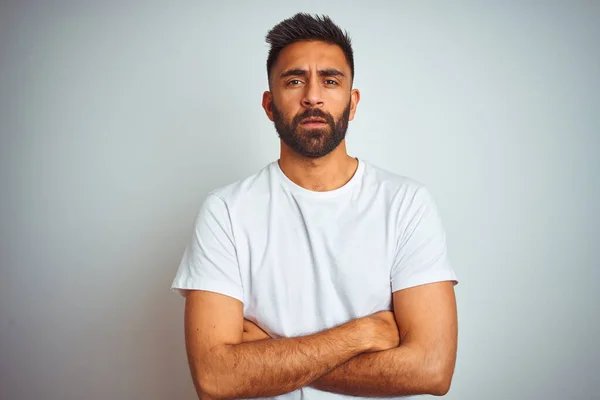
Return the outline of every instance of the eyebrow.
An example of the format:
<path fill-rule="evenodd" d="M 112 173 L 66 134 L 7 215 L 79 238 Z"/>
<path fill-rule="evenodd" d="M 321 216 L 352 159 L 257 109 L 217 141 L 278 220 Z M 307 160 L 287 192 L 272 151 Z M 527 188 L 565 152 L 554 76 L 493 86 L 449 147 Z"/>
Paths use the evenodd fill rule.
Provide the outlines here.
<path fill-rule="evenodd" d="M 333 68 L 328 68 L 330 69 L 319 70 L 318 73 L 319 76 L 324 77 L 335 76 L 344 78 L 346 76 L 343 72 Z M 280 75 L 280 78 L 284 78 L 292 76 L 302 76 L 304 77 L 308 75 L 308 71 L 301 69 L 291 69 L 284 72 Z"/>

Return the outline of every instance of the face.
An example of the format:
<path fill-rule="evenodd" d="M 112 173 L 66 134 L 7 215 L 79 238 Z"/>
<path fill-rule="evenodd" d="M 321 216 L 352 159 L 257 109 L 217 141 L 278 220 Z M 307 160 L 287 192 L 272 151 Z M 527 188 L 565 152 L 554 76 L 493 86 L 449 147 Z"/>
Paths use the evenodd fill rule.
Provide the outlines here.
<path fill-rule="evenodd" d="M 271 73 L 271 92 L 266 92 L 263 96 L 263 106 L 268 116 L 273 122 L 280 138 L 287 147 L 301 156 L 312 158 L 320 158 L 332 152 L 345 138 L 349 120 L 353 119 L 360 92 L 351 89 L 352 79 L 350 69 L 343 52 L 338 46 L 318 41 L 305 41 L 295 43 L 287 47 L 280 53 Z"/>

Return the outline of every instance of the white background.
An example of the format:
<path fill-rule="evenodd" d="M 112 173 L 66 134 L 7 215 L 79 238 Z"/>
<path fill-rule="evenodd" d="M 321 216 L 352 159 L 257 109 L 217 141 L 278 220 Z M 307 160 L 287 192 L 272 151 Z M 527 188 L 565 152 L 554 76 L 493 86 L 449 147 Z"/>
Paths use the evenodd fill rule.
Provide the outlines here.
<path fill-rule="evenodd" d="M 600 174 L 600 3 L 591 1 L 415 2 L 275 2 L 145 2 L 15 1 L 0 4 L 0 399 L 172 399 L 195 398 L 184 352 L 182 316 L 184 300 L 168 291 L 200 205 L 208 191 L 253 173 L 278 157 L 279 142 L 259 103 L 266 84 L 264 35 L 273 25 L 299 11 L 328 14 L 353 37 L 356 62 L 356 85 L 363 95 L 349 132 L 349 152 L 390 170 L 423 181 L 434 193 L 447 229 L 450 255 L 459 277 L 459 355 L 449 399 L 599 399 L 596 388 L 600 369 L 600 263 L 598 259 Z"/>

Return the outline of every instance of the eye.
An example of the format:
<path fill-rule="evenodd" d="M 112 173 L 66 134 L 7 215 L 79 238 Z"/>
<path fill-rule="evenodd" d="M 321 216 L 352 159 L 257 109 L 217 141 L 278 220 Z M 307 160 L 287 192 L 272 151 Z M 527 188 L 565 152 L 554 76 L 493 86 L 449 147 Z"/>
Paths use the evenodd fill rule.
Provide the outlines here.
<path fill-rule="evenodd" d="M 325 79 L 325 83 L 328 85 L 338 85 L 338 82 L 334 80 L 330 79 L 326 80 Z"/>
<path fill-rule="evenodd" d="M 291 80 L 286 84 L 290 86 L 300 85 L 302 82 L 298 79 L 294 79 L 292 80 Z"/>

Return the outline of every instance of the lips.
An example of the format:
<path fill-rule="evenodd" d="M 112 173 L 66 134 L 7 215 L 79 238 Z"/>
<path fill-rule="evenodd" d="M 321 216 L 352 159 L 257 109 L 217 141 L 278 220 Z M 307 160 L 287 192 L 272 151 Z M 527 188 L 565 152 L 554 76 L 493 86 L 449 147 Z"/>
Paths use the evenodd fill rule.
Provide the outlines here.
<path fill-rule="evenodd" d="M 301 121 L 302 124 L 321 123 L 325 123 L 328 122 L 324 119 L 320 118 L 308 118 Z"/>

